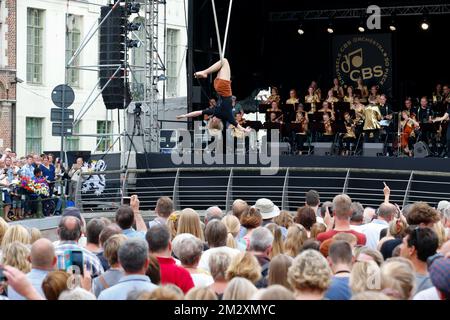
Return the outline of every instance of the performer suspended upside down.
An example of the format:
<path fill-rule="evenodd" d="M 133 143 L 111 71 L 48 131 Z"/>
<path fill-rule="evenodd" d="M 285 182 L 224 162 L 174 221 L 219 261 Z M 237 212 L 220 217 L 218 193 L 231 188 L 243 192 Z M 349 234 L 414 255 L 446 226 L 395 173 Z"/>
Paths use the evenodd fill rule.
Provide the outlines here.
<path fill-rule="evenodd" d="M 251 131 L 251 127 L 243 128 L 235 119 L 232 109 L 232 94 L 230 76 L 231 78 L 231 73 L 228 59 L 224 58 L 222 60 L 217 62 L 205 70 L 197 72 L 193 75 L 198 79 L 205 78 L 211 73 L 218 72 L 214 82 L 214 87 L 219 96 L 219 100 L 217 104 L 214 108 L 209 108 L 202 110 L 190 112 L 190 113 L 177 116 L 177 119 L 198 117 L 205 114 L 210 116 L 208 127 L 209 131 L 221 132 L 227 123 L 238 129 L 247 133 Z"/>

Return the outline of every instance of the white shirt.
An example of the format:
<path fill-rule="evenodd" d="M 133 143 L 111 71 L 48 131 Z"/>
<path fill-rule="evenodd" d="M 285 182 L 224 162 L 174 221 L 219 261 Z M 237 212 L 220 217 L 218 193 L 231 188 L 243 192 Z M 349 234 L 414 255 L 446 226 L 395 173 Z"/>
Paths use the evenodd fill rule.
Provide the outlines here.
<path fill-rule="evenodd" d="M 214 283 L 214 280 L 210 274 L 205 272 L 206 273 L 190 273 L 191 276 L 195 287 L 208 287 Z"/>
<path fill-rule="evenodd" d="M 209 272 L 210 271 L 209 266 L 209 259 L 212 254 L 219 252 L 224 252 L 229 254 L 231 259 L 233 259 L 235 255 L 239 254 L 240 250 L 232 248 L 225 246 L 221 247 L 217 247 L 209 249 L 203 252 L 199 262 L 198 268 L 202 269 Z"/>
<path fill-rule="evenodd" d="M 373 221 L 367 224 L 361 225 L 359 229 L 361 229 L 358 231 L 366 235 L 366 246 L 370 248 L 375 250 L 377 249 L 377 245 L 380 240 L 380 233 L 382 229 L 388 228 L 389 224 L 385 221 L 380 219 L 374 219 Z"/>
<path fill-rule="evenodd" d="M 419 292 L 413 297 L 413 300 L 440 300 L 440 298 L 437 290 L 435 287 L 431 287 L 431 288 L 426 289 Z"/>

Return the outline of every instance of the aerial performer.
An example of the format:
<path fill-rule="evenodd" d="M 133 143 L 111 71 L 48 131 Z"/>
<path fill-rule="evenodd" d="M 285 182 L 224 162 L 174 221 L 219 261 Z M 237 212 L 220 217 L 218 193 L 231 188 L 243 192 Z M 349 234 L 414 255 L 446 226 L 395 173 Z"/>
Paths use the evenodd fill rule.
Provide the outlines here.
<path fill-rule="evenodd" d="M 178 114 L 177 119 L 197 117 L 201 115 L 208 115 L 209 117 L 208 129 L 220 131 L 225 127 L 227 123 L 240 130 L 246 132 L 250 132 L 250 127 L 244 128 L 235 120 L 232 109 L 232 94 L 230 77 L 231 77 L 230 65 L 227 59 L 223 58 L 205 70 L 197 72 L 193 75 L 198 79 L 207 78 L 208 75 L 217 71 L 217 75 L 214 81 L 214 87 L 219 97 L 218 103 L 216 107 L 191 112 L 187 114 L 179 115 Z"/>
<path fill-rule="evenodd" d="M 216 133 L 221 132 L 228 124 L 242 133 L 247 133 L 251 131 L 250 127 L 244 128 L 235 120 L 232 109 L 231 69 L 228 60 L 224 58 L 224 54 L 226 47 L 229 23 L 231 14 L 232 0 L 230 0 L 223 49 L 221 43 L 214 0 L 211 0 L 214 17 L 220 60 L 205 70 L 197 72 L 193 75 L 198 79 L 207 78 L 209 74 L 217 72 L 217 75 L 214 81 L 214 86 L 215 90 L 219 96 L 219 100 L 217 104 L 214 108 L 209 108 L 177 116 L 177 119 L 197 117 L 203 115 L 208 115 L 209 117 L 208 128 L 211 133 L 215 131 Z"/>

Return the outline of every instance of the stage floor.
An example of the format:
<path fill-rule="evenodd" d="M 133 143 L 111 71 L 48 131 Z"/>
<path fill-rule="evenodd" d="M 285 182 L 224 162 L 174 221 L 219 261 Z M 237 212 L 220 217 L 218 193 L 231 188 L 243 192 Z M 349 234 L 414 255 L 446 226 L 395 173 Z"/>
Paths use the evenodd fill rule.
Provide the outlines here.
<path fill-rule="evenodd" d="M 238 163 L 237 159 L 228 162 L 228 165 L 224 159 L 223 164 L 217 163 L 209 165 L 204 162 L 195 164 L 194 156 L 189 156 L 190 160 L 180 164 L 177 164 L 172 161 L 170 154 L 148 153 L 146 162 L 145 158 L 145 154 L 137 154 L 137 169 L 173 168 L 210 167 L 265 167 L 276 166 L 285 168 L 290 167 L 333 168 L 368 169 L 419 171 L 446 172 L 450 172 L 450 159 L 438 158 L 381 157 L 343 156 L 285 155 L 280 155 L 278 164 L 274 161 L 267 163 L 262 162 L 258 156 L 256 163 L 251 163 L 247 157 L 245 163 Z"/>

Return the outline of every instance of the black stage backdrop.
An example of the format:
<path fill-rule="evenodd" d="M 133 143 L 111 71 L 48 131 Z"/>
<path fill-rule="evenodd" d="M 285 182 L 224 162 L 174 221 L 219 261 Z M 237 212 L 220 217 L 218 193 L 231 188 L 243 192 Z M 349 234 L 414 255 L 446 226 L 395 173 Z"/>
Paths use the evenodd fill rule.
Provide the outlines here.
<path fill-rule="evenodd" d="M 332 47 L 333 39 L 343 35 L 357 33 L 359 19 L 335 19 L 335 33 L 331 35 L 326 32 L 329 20 L 325 19 L 304 22 L 305 33 L 302 37 L 298 33 L 298 22 L 269 22 L 269 12 L 291 10 L 305 10 L 339 8 L 366 8 L 370 1 L 358 0 L 331 1 L 327 0 L 314 2 L 278 0 L 247 0 L 233 2 L 226 56 L 231 62 L 233 92 L 239 100 L 247 98 L 256 87 L 279 86 L 283 97 L 287 97 L 291 88 L 299 89 L 299 96 L 304 96 L 311 80 L 317 80 L 323 90 L 328 90 L 335 75 Z M 430 27 L 427 32 L 420 29 L 421 16 L 396 17 L 397 31 L 392 33 L 392 88 L 394 97 L 402 101 L 405 96 L 430 95 L 437 81 L 448 82 L 450 70 L 448 62 L 448 15 L 432 15 L 430 19 Z M 217 42 L 210 0 L 195 1 L 193 1 L 194 10 L 194 53 L 194 69 L 202 69 L 218 59 Z M 223 39 L 229 0 L 216 0 L 219 23 Z M 380 6 L 417 5 L 416 1 L 379 0 L 375 3 Z M 388 27 L 391 17 L 382 17 L 382 31 L 366 31 L 363 36 L 390 33 Z M 212 95 L 212 79 L 200 81 L 205 91 L 202 95 L 204 101 L 207 94 Z M 422 1 L 418 4 L 431 3 L 441 3 L 445 1 Z M 199 82 L 195 79 L 193 84 L 198 86 Z M 201 106 L 194 104 L 194 109 Z"/>
<path fill-rule="evenodd" d="M 391 34 L 354 34 L 352 35 L 341 35 L 333 37 L 332 50 L 332 60 L 334 63 L 334 72 L 341 85 L 353 85 L 360 77 L 368 87 L 375 85 L 379 86 L 380 90 L 389 96 L 392 96 L 392 63 Z"/>

